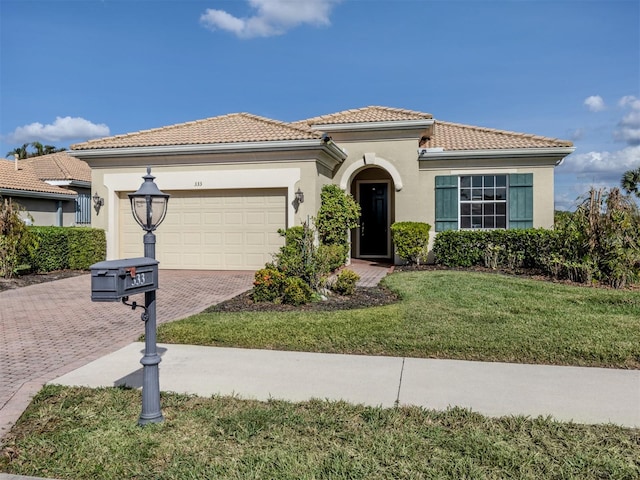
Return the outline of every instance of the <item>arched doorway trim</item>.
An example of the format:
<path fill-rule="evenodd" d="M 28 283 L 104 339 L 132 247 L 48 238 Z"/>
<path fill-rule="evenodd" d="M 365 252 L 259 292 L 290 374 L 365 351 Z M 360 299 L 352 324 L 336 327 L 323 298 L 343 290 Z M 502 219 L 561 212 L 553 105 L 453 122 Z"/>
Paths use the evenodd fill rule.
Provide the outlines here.
<path fill-rule="evenodd" d="M 348 190 L 352 179 L 357 171 L 367 166 L 374 165 L 379 167 L 387 171 L 393 180 L 395 191 L 401 191 L 403 187 L 403 184 L 399 173 L 392 163 L 378 156 L 374 153 L 365 153 L 363 158 L 352 164 L 345 170 L 340 180 L 340 188 L 344 190 Z"/>

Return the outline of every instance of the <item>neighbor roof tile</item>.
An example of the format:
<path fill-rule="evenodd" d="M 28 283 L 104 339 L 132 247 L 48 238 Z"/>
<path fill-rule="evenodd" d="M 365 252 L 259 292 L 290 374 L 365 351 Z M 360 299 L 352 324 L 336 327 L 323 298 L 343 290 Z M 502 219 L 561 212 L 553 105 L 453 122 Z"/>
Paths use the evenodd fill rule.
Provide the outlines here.
<path fill-rule="evenodd" d="M 47 183 L 39 179 L 31 165 L 20 162 L 18 171 L 15 170 L 15 162 L 0 158 L 0 189 L 17 190 L 48 193 L 62 194 L 71 196 L 75 196 L 76 192 L 47 184 Z"/>
<path fill-rule="evenodd" d="M 86 162 L 73 157 L 66 152 L 58 152 L 52 154 L 28 158 L 20 161 L 20 164 L 27 164 L 31 166 L 40 180 L 67 180 L 74 181 L 91 182 L 91 170 Z"/>

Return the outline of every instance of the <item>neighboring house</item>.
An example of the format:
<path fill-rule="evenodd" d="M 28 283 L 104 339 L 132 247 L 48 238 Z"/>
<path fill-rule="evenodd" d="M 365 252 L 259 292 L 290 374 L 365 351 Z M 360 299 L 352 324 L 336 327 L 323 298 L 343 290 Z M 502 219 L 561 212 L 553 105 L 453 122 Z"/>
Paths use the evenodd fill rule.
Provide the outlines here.
<path fill-rule="evenodd" d="M 0 196 L 10 198 L 25 209 L 24 215 L 31 218 L 34 225 L 53 226 L 91 225 L 91 198 L 91 171 L 86 163 L 71 156 L 66 151 L 57 153 L 29 158 L 17 162 L 13 161 L 0 160 Z"/>
<path fill-rule="evenodd" d="M 363 209 L 360 226 L 352 232 L 352 258 L 394 259 L 389 226 L 396 221 L 419 221 L 431 224 L 434 232 L 450 229 L 551 227 L 553 223 L 554 167 L 575 149 L 570 142 L 544 137 L 437 121 L 430 114 L 384 107 L 365 107 L 288 124 L 245 113 L 234 114 L 86 142 L 73 146 L 70 153 L 91 165 L 93 191 L 106 200 L 104 209 L 92 219 L 92 225 L 107 230 L 108 258 L 134 257 L 142 254 L 142 231 L 132 218 L 127 194 L 138 189 L 148 164 L 161 191 L 171 194 L 166 219 L 158 230 L 157 251 L 162 268 L 207 269 L 256 269 L 268 262 L 283 242 L 276 230 L 302 224 L 318 212 L 322 185 L 333 183 L 353 194 Z M 304 202 L 295 200 L 298 190 L 304 194 Z"/>

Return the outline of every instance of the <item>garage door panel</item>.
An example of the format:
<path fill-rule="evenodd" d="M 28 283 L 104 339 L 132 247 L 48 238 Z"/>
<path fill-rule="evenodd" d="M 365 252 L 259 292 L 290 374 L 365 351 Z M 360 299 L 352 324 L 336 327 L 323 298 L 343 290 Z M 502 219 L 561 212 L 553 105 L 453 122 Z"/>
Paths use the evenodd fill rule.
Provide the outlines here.
<path fill-rule="evenodd" d="M 222 219 L 222 213 L 218 212 L 205 212 L 204 215 L 204 223 L 210 225 L 218 225 L 221 223 Z M 202 208 L 206 208 L 208 207 L 204 207 Z"/>
<path fill-rule="evenodd" d="M 245 190 L 170 191 L 169 210 L 163 224 L 158 228 L 156 252 L 162 268 L 217 269 L 257 269 L 272 260 L 272 254 L 277 252 L 284 240 L 276 231 L 286 227 L 286 191 L 282 189 L 255 189 Z M 142 241 L 143 233 L 131 216 L 129 200 L 124 192 L 120 197 L 120 256 L 141 256 L 143 249 Z"/>

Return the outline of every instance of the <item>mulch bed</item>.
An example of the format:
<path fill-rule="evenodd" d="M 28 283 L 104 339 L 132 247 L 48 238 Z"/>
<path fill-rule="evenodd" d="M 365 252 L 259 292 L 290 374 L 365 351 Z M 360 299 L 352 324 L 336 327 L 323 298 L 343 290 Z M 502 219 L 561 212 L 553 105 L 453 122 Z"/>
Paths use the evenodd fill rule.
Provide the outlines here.
<path fill-rule="evenodd" d="M 274 311 L 278 312 L 295 311 L 334 311 L 379 306 L 389 304 L 398 300 L 398 296 L 386 288 L 380 286 L 376 287 L 357 287 L 355 293 L 350 296 L 330 295 L 324 300 L 313 302 L 300 306 L 295 306 L 283 304 L 277 304 L 266 302 L 254 302 L 251 297 L 251 291 L 239 295 L 229 300 L 220 303 L 208 308 L 204 312 L 245 312 Z"/>
<path fill-rule="evenodd" d="M 60 270 L 41 274 L 30 274 L 15 276 L 10 279 L 0 277 L 0 291 L 9 290 L 38 284 L 72 277 L 89 273 L 87 271 L 75 270 Z"/>

